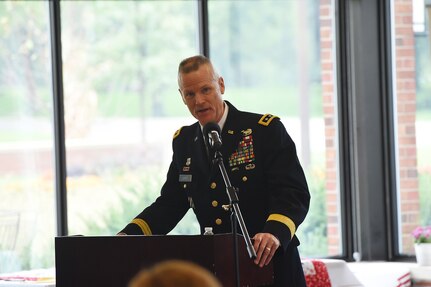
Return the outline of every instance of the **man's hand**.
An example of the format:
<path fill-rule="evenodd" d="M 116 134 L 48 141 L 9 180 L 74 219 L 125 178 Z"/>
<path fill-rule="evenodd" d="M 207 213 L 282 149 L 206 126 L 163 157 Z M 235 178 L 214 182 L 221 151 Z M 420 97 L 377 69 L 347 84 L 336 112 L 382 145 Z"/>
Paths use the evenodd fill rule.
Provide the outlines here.
<path fill-rule="evenodd" d="M 253 245 L 256 252 L 257 256 L 254 262 L 261 267 L 269 264 L 279 246 L 280 246 L 280 242 L 277 237 L 269 233 L 258 233 L 253 237 L 254 241 Z"/>

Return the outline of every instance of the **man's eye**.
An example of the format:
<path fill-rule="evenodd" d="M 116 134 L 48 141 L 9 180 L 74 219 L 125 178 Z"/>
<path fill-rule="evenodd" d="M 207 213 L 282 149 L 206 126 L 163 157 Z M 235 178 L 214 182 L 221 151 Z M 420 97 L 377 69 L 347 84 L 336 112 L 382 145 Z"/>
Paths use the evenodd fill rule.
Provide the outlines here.
<path fill-rule="evenodd" d="M 202 89 L 202 93 L 206 94 L 210 92 L 211 89 L 207 87 L 206 87 Z"/>
<path fill-rule="evenodd" d="M 187 93 L 186 92 L 185 97 L 190 98 L 194 96 L 194 93 Z"/>

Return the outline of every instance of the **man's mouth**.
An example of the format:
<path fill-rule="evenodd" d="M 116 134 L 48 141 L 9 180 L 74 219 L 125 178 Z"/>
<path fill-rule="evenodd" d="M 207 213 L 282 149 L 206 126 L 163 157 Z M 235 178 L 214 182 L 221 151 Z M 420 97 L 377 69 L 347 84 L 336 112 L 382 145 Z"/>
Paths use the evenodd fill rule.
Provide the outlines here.
<path fill-rule="evenodd" d="M 208 112 L 210 109 L 208 108 L 205 108 L 197 110 L 197 114 L 200 114 Z"/>

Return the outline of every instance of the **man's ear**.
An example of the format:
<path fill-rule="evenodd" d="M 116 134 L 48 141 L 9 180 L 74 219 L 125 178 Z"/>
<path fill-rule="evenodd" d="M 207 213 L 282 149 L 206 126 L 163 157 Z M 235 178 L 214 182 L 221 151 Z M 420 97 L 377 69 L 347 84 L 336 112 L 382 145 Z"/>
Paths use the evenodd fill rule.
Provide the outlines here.
<path fill-rule="evenodd" d="M 181 89 L 178 89 L 179 92 L 181 97 L 184 104 L 186 105 L 186 102 L 184 97 L 181 91 Z"/>
<path fill-rule="evenodd" d="M 224 94 L 225 90 L 225 86 L 223 77 L 219 77 L 218 82 L 220 89 L 221 94 Z"/>

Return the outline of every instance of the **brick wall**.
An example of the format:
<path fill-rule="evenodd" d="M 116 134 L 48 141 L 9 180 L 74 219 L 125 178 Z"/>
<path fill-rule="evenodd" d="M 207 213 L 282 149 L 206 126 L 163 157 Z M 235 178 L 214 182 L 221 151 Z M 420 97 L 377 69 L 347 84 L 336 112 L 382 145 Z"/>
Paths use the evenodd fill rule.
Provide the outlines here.
<path fill-rule="evenodd" d="M 328 226 L 327 224 L 328 244 L 328 255 L 335 255 L 340 254 L 341 241 L 339 219 L 339 197 L 338 192 L 337 163 L 337 149 L 336 108 L 335 80 L 334 66 L 335 64 L 334 59 L 335 51 L 333 50 L 334 42 L 333 20 L 332 4 L 330 0 L 320 0 L 320 29 L 321 63 L 323 108 L 324 114 L 326 146 L 326 203 Z"/>
<path fill-rule="evenodd" d="M 395 28 L 396 82 L 398 134 L 399 174 L 399 180 L 401 219 L 402 245 L 403 253 L 413 253 L 413 245 L 411 232 L 419 223 L 420 213 L 417 166 L 416 147 L 416 131 L 415 127 L 416 111 L 416 91 L 415 68 L 415 42 L 413 29 L 412 8 L 412 0 L 395 0 L 394 13 L 395 11 Z"/>

